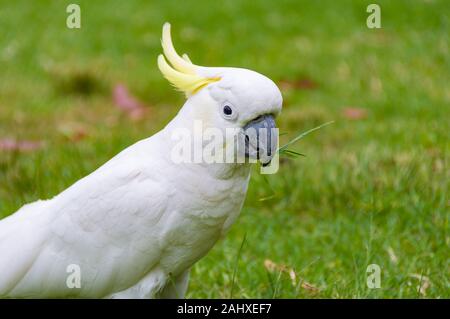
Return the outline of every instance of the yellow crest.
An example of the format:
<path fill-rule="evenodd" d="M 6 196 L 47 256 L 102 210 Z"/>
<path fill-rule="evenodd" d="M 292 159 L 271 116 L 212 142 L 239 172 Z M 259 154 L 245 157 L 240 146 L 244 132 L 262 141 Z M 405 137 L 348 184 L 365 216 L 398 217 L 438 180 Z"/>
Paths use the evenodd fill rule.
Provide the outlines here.
<path fill-rule="evenodd" d="M 169 23 L 165 23 L 163 27 L 162 39 L 161 41 L 164 55 L 160 54 L 158 57 L 158 67 L 165 78 L 174 86 L 179 90 L 185 93 L 187 97 L 191 96 L 200 90 L 200 89 L 209 84 L 220 80 L 220 78 L 208 78 L 197 74 L 197 66 L 192 63 L 187 55 L 185 54 L 181 57 L 179 56 L 174 47 L 172 42 Z M 171 63 L 167 63 L 166 58 Z"/>

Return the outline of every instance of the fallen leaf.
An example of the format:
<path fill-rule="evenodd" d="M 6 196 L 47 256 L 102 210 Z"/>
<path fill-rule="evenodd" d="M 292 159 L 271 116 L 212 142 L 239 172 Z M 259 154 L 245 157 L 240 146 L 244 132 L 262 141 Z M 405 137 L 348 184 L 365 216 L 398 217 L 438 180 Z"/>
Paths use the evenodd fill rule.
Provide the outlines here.
<path fill-rule="evenodd" d="M 352 120 L 356 120 L 365 119 L 367 116 L 367 110 L 365 109 L 354 107 L 348 107 L 343 109 L 343 116 L 348 119 Z"/>
<path fill-rule="evenodd" d="M 297 286 L 297 275 L 294 269 L 282 264 L 277 264 L 269 259 L 265 259 L 264 264 L 265 268 L 271 273 L 276 271 L 288 274 L 290 279 L 293 286 Z M 302 288 L 306 290 L 315 291 L 313 292 L 319 291 L 319 289 L 313 285 L 307 282 L 303 279 L 299 277 L 299 283 Z"/>
<path fill-rule="evenodd" d="M 144 115 L 146 109 L 145 105 L 138 100 L 130 94 L 127 88 L 122 84 L 117 84 L 114 88 L 113 93 L 113 97 L 114 101 L 118 108 L 124 112 L 132 119 L 136 120 L 141 119 Z"/>
<path fill-rule="evenodd" d="M 88 135 L 87 129 L 81 124 L 77 123 L 63 123 L 65 124 L 61 124 L 58 128 L 59 132 L 61 133 L 71 141 L 73 142 L 77 142 L 82 140 L 86 138 Z"/>
<path fill-rule="evenodd" d="M 419 274 L 417 274 L 413 273 L 408 275 L 411 277 L 419 280 L 419 285 L 417 286 L 417 290 L 422 296 L 426 296 L 426 290 L 431 286 L 431 282 L 429 278 L 429 277 Z"/>
<path fill-rule="evenodd" d="M 282 90 L 310 90 L 314 89 L 318 87 L 318 84 L 312 80 L 307 78 L 300 78 L 302 79 L 292 80 L 287 80 L 287 79 L 279 81 L 279 85 Z"/>
<path fill-rule="evenodd" d="M 37 141 L 23 140 L 19 141 L 11 138 L 3 138 L 5 139 L 0 139 L 0 150 L 5 151 L 16 151 L 25 152 L 32 151 L 40 149 L 45 145 L 42 141 Z"/>
<path fill-rule="evenodd" d="M 302 281 L 301 283 L 301 287 L 306 290 L 309 290 L 315 292 L 319 291 L 319 289 L 311 284 L 305 281 Z"/>
<path fill-rule="evenodd" d="M 274 272 L 272 271 L 276 270 L 277 266 L 273 261 L 267 259 L 264 261 L 264 265 L 266 269 L 270 272 Z"/>

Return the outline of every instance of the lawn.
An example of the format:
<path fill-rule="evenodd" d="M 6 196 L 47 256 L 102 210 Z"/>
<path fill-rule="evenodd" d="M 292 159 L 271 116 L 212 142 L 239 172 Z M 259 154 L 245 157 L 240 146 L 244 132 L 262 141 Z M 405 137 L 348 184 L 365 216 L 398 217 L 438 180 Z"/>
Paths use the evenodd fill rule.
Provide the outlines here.
<path fill-rule="evenodd" d="M 162 23 L 172 22 L 174 42 L 180 52 L 187 52 L 194 63 L 209 66 L 232 66 L 250 68 L 267 75 L 281 86 L 284 97 L 284 107 L 278 122 L 283 140 L 328 121 L 334 123 L 307 136 L 291 148 L 307 156 L 282 160 L 279 173 L 267 176 L 254 172 L 241 216 L 226 237 L 192 269 L 188 298 L 439 298 L 450 298 L 449 265 L 450 252 L 448 180 L 449 174 L 450 50 L 449 46 L 450 8 L 447 1 L 380 1 L 382 29 L 368 29 L 366 8 L 372 1 L 24 1 L 2 1 L 0 12 L 0 219 L 12 213 L 25 203 L 41 198 L 50 198 L 92 171 L 127 146 L 158 131 L 174 116 L 184 100 L 161 76 L 156 65 Z M 120 83 L 144 105 L 142 114 L 133 116 L 117 107 L 112 92 Z M 67 29 L 66 24 L 66 6 L 70 3 L 81 4 L 82 29 Z M 366 268 L 371 263 L 381 267 L 381 289 L 368 289 Z M 20 142 L 23 150 L 15 150 L 14 140 Z"/>

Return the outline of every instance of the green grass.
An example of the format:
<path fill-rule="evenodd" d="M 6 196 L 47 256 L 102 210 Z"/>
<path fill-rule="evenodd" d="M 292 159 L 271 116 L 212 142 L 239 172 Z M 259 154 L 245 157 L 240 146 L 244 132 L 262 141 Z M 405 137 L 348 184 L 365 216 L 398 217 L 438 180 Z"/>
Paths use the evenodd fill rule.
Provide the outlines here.
<path fill-rule="evenodd" d="M 175 45 L 196 63 L 211 66 L 236 66 L 254 69 L 277 81 L 294 82 L 301 80 L 314 84 L 298 89 L 284 88 L 284 110 L 278 121 L 284 140 L 328 121 L 336 122 L 309 135 L 290 148 L 307 156 L 282 161 L 280 170 L 276 175 L 260 176 L 255 169 L 242 214 L 226 238 L 193 268 L 188 297 L 325 298 L 415 298 L 432 297 L 449 298 L 449 226 L 448 169 L 450 96 L 449 7 L 447 1 L 377 1 L 382 7 L 382 30 L 369 29 L 365 26 L 367 1 L 160 1 L 76 1 L 82 7 L 82 29 L 70 30 L 65 27 L 66 5 L 75 1 L 3 1 L 0 8 L 0 137 L 45 140 L 46 148 L 30 153 L 0 152 L 0 217 L 9 215 L 26 202 L 53 196 L 93 170 L 127 146 L 160 130 L 183 103 L 183 97 L 171 89 L 156 68 L 156 56 L 161 52 L 159 40 L 163 22 L 171 21 Z M 118 82 L 127 84 L 131 92 L 150 106 L 143 121 L 131 121 L 114 107 L 111 98 L 111 87 Z M 381 289 L 367 289 L 366 284 L 366 266 L 373 263 L 380 265 L 382 272 Z M 64 133 L 69 125 L 83 125 L 88 137 L 76 143 L 69 141 Z M 351 120 L 343 116 L 343 109 L 350 106 L 367 110 L 366 118 Z M 271 273 L 266 268 L 267 259 L 278 265 Z M 417 290 L 420 281 L 427 286 L 424 294 Z M 296 273 L 296 284 L 289 277 L 289 268 Z M 304 289 L 303 281 L 318 289 Z"/>

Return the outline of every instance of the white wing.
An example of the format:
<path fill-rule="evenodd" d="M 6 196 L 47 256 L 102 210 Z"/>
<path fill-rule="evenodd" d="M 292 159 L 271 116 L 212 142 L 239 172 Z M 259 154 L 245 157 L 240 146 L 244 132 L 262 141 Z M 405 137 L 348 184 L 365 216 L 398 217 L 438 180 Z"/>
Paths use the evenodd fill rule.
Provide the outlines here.
<path fill-rule="evenodd" d="M 162 163 L 150 158 L 148 152 L 157 151 L 148 140 L 137 143 L 120 154 L 95 172 L 79 181 L 51 200 L 38 202 L 25 206 L 13 215 L 0 222 L 0 296 L 19 297 L 62 297 L 66 296 L 99 297 L 130 287 L 146 274 L 158 262 L 161 251 L 159 235 L 164 223 L 162 216 L 167 213 L 170 194 L 166 179 L 162 178 Z M 71 276 L 78 275 L 80 269 L 81 281 L 81 288 L 77 287 Z"/>
<path fill-rule="evenodd" d="M 45 218 L 46 201 L 39 201 L 24 206 L 13 215 L 6 218 L 0 221 L 0 296 L 8 295 L 6 294 L 19 283 L 29 270 L 41 250 L 41 247 L 44 242 L 46 232 L 42 224 Z"/>

